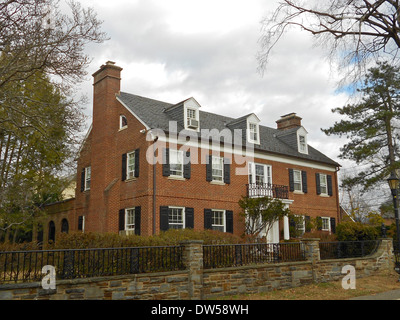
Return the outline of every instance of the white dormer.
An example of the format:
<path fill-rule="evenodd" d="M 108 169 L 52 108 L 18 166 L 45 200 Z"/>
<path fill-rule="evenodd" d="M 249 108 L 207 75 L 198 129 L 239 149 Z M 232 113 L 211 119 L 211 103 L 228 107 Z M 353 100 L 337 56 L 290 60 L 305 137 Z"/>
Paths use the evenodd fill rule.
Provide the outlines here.
<path fill-rule="evenodd" d="M 260 136 L 259 123 L 260 121 L 258 117 L 253 113 L 247 117 L 247 128 L 246 133 L 247 131 L 247 141 L 250 143 L 256 144 L 260 144 Z"/>
<path fill-rule="evenodd" d="M 308 132 L 306 131 L 304 127 L 301 126 L 297 131 L 297 141 L 298 151 L 299 153 L 308 154 L 308 150 L 307 137 Z"/>
<path fill-rule="evenodd" d="M 199 132 L 200 130 L 200 123 L 199 110 L 200 106 L 198 102 L 193 98 L 190 98 L 185 101 L 184 102 L 184 125 L 185 129 L 189 130 L 193 130 Z"/>

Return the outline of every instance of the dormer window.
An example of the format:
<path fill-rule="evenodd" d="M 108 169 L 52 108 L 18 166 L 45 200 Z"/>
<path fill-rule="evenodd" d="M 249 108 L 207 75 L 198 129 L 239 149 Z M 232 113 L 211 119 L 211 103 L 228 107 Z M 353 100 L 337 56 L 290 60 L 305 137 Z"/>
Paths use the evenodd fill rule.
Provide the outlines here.
<path fill-rule="evenodd" d="M 120 127 L 119 125 L 120 130 L 126 128 L 128 123 L 127 124 L 127 119 L 124 115 L 120 115 Z"/>
<path fill-rule="evenodd" d="M 252 114 L 247 117 L 247 139 L 249 143 L 258 144 L 260 144 L 260 137 L 259 124 L 260 120 L 258 118 L 255 114 Z"/>
<path fill-rule="evenodd" d="M 197 110 L 189 108 L 187 110 L 187 115 L 186 113 L 187 119 L 186 117 L 187 123 L 187 128 L 193 129 L 197 129 L 199 124 L 197 116 Z"/>
<path fill-rule="evenodd" d="M 199 110 L 200 106 L 197 101 L 193 98 L 189 98 L 183 102 L 184 122 L 185 129 L 192 130 L 199 132 L 200 130 L 200 123 Z"/>
<path fill-rule="evenodd" d="M 297 138 L 298 152 L 305 154 L 308 154 L 307 134 L 307 131 L 302 127 L 300 127 L 297 132 Z"/>

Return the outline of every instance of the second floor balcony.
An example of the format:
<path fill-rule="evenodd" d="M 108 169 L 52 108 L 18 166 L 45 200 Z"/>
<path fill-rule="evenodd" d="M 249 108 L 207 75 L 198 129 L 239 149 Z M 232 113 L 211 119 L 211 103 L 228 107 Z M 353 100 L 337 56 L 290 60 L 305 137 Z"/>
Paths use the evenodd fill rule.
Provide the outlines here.
<path fill-rule="evenodd" d="M 268 196 L 274 198 L 284 199 L 288 199 L 289 197 L 289 190 L 288 186 L 271 184 L 269 183 L 254 183 L 250 184 L 246 185 L 247 192 L 247 196 L 250 197 L 261 197 Z"/>

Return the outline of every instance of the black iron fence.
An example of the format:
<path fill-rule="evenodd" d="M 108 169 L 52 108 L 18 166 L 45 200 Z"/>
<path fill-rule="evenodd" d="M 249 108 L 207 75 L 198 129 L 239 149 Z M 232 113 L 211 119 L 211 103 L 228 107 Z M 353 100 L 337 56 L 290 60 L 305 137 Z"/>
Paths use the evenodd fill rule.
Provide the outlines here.
<path fill-rule="evenodd" d="M 375 253 L 379 246 L 381 241 L 379 240 L 373 240 L 369 241 L 352 241 L 330 242 L 319 242 L 320 254 L 320 260 L 331 259 L 349 258 L 358 257 L 364 257 Z"/>
<path fill-rule="evenodd" d="M 68 279 L 118 275 L 152 272 L 172 271 L 186 269 L 182 261 L 183 247 L 179 246 L 157 247 L 116 248 L 83 249 L 57 250 L 19 251 L 0 252 L 0 284 L 15 282 L 21 282 L 40 281 L 43 277 L 42 268 L 47 265 L 55 267 L 57 279 Z"/>
<path fill-rule="evenodd" d="M 259 243 L 255 244 L 213 245 L 203 245 L 203 263 L 205 269 L 213 268 L 230 267 L 238 266 L 261 263 L 274 263 L 294 261 L 301 261 L 305 260 L 305 256 L 302 243 L 278 243 L 274 244 L 264 243 Z"/>
<path fill-rule="evenodd" d="M 288 199 L 289 197 L 289 190 L 288 186 L 271 184 L 267 183 L 255 183 L 251 184 L 247 184 L 246 186 L 247 190 L 247 196 L 250 197 L 260 197 L 267 196 L 275 198 L 284 199 Z"/>

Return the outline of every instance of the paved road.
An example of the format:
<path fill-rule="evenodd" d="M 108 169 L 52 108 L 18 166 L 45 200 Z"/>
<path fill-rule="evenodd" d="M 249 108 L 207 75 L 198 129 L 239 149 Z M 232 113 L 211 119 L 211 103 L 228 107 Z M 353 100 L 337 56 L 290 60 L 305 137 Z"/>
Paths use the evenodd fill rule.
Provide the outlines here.
<path fill-rule="evenodd" d="M 356 297 L 354 298 L 349 299 L 352 300 L 400 300 L 400 289 L 395 289 L 397 290 L 393 290 L 377 294 L 373 295 Z"/>

